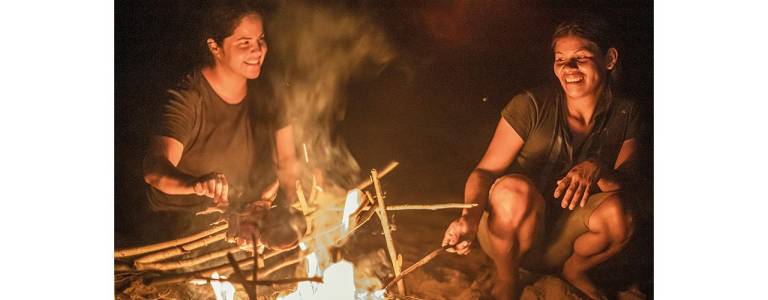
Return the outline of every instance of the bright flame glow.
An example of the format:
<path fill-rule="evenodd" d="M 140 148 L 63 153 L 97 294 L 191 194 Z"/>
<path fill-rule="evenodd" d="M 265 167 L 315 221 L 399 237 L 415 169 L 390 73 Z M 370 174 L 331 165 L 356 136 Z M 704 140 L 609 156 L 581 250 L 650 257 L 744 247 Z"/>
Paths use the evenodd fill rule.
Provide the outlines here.
<path fill-rule="evenodd" d="M 278 298 L 280 300 L 323 300 L 384 299 L 384 290 L 380 290 L 372 292 L 364 291 L 356 291 L 354 275 L 354 267 L 352 263 L 342 260 L 329 266 L 324 270 L 320 272 L 317 254 L 314 252 L 306 256 L 307 268 L 307 277 L 311 277 L 319 275 L 323 277 L 323 283 L 307 282 L 298 282 L 296 291 L 292 293 Z M 342 226 L 342 234 L 346 233 L 349 229 L 349 219 L 351 215 L 359 206 L 361 192 L 357 189 L 352 189 L 347 195 L 341 222 Z M 303 252 L 309 248 L 303 242 L 298 245 Z"/>
<path fill-rule="evenodd" d="M 342 224 L 342 234 L 346 233 L 349 228 L 349 218 L 352 213 L 358 208 L 360 200 L 360 189 L 353 189 L 348 192 L 345 203 L 344 208 L 341 224 Z"/>
<path fill-rule="evenodd" d="M 223 282 L 215 280 L 211 280 L 211 284 L 216 300 L 235 300 L 235 287 L 229 282 Z M 216 279 L 220 279 L 219 274 L 215 272 L 211 274 L 211 278 Z"/>

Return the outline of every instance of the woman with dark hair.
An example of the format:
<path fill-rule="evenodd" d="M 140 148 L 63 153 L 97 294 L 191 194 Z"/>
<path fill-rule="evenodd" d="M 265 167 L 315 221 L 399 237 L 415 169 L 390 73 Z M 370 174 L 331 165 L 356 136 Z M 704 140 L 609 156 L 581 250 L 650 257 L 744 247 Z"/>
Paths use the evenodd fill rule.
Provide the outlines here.
<path fill-rule="evenodd" d="M 254 170 L 263 169 L 268 166 L 276 169 L 280 184 L 286 191 L 293 191 L 298 174 L 292 128 L 278 111 L 266 109 L 274 106 L 275 101 L 264 84 L 258 84 L 268 47 L 265 38 L 263 14 L 260 10 L 243 2 L 220 2 L 208 12 L 205 29 L 206 64 L 186 77 L 179 87 L 169 90 L 170 98 L 163 107 L 157 129 L 152 137 L 144 163 L 144 179 L 150 186 L 148 194 L 153 208 L 160 210 L 184 210 L 197 212 L 216 207 L 223 210 L 227 207 L 231 196 L 259 198 L 262 192 L 275 179 L 265 179 L 265 174 L 254 174 Z M 293 193 L 284 193 L 290 198 Z"/>
<path fill-rule="evenodd" d="M 584 17 L 560 24 L 553 35 L 552 46 L 554 57 L 553 70 L 559 84 L 551 84 L 528 90 L 512 98 L 501 113 L 501 118 L 485 155 L 470 175 L 465 186 L 465 202 L 479 204 L 475 207 L 463 210 L 461 217 L 451 223 L 444 234 L 443 245 L 454 245 L 450 250 L 460 254 L 467 254 L 476 235 L 482 248 L 495 261 L 496 277 L 492 295 L 498 299 L 518 298 L 522 287 L 518 285 L 519 267 L 551 272 L 560 272 L 562 277 L 590 298 L 599 299 L 605 298 L 585 273 L 620 252 L 632 234 L 633 222 L 625 198 L 620 192 L 626 184 L 627 172 L 636 155 L 638 130 L 638 110 L 631 101 L 614 96 L 611 87 L 619 56 L 608 25 L 602 20 L 592 17 Z"/>

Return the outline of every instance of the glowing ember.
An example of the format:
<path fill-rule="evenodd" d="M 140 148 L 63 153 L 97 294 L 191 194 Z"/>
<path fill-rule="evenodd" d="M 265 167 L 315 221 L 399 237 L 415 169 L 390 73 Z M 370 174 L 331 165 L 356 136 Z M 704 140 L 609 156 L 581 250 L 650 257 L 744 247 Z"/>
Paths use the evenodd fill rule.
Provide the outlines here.
<path fill-rule="evenodd" d="M 213 280 L 212 279 L 211 284 L 216 300 L 235 300 L 235 287 L 229 282 L 224 282 Z M 215 272 L 211 274 L 211 278 L 216 279 L 220 279 L 219 274 Z M 221 279 L 227 279 L 222 277 Z"/>

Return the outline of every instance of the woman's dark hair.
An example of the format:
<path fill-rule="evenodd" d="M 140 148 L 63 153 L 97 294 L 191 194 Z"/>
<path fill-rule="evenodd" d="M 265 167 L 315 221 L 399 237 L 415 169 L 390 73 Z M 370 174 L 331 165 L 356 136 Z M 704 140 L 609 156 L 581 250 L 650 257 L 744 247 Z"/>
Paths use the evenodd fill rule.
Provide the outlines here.
<path fill-rule="evenodd" d="M 211 38 L 221 47 L 225 38 L 231 35 L 243 17 L 253 14 L 257 14 L 264 19 L 264 12 L 262 8 L 251 1 L 235 0 L 221 0 L 219 1 L 214 1 L 211 6 L 204 15 L 203 23 L 198 42 L 201 48 L 200 58 L 202 66 L 209 66 L 213 64 L 213 59 L 208 49 L 207 39 Z"/>
<path fill-rule="evenodd" d="M 612 47 L 617 47 L 617 41 L 611 25 L 604 19 L 595 15 L 587 14 L 583 14 L 560 23 L 556 28 L 552 38 L 552 48 L 554 49 L 555 43 L 558 38 L 573 35 L 591 41 L 597 45 L 600 52 L 604 55 L 608 49 Z"/>

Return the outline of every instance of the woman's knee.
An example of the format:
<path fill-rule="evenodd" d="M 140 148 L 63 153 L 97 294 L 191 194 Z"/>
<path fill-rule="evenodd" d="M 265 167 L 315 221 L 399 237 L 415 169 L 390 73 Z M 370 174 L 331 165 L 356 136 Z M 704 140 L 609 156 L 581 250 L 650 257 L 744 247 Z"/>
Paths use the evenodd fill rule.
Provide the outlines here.
<path fill-rule="evenodd" d="M 632 213 L 628 211 L 624 202 L 619 194 L 615 194 L 610 196 L 600 204 L 590 218 L 590 230 L 601 231 L 607 232 L 611 238 L 613 242 L 623 244 L 627 242 L 633 234 L 634 228 L 634 219 Z"/>
<path fill-rule="evenodd" d="M 491 207 L 494 213 L 508 215 L 518 212 L 528 211 L 537 204 L 537 201 L 541 201 L 539 193 L 531 181 L 531 180 L 524 176 L 516 174 L 509 174 L 499 179 L 492 188 L 489 199 Z"/>

